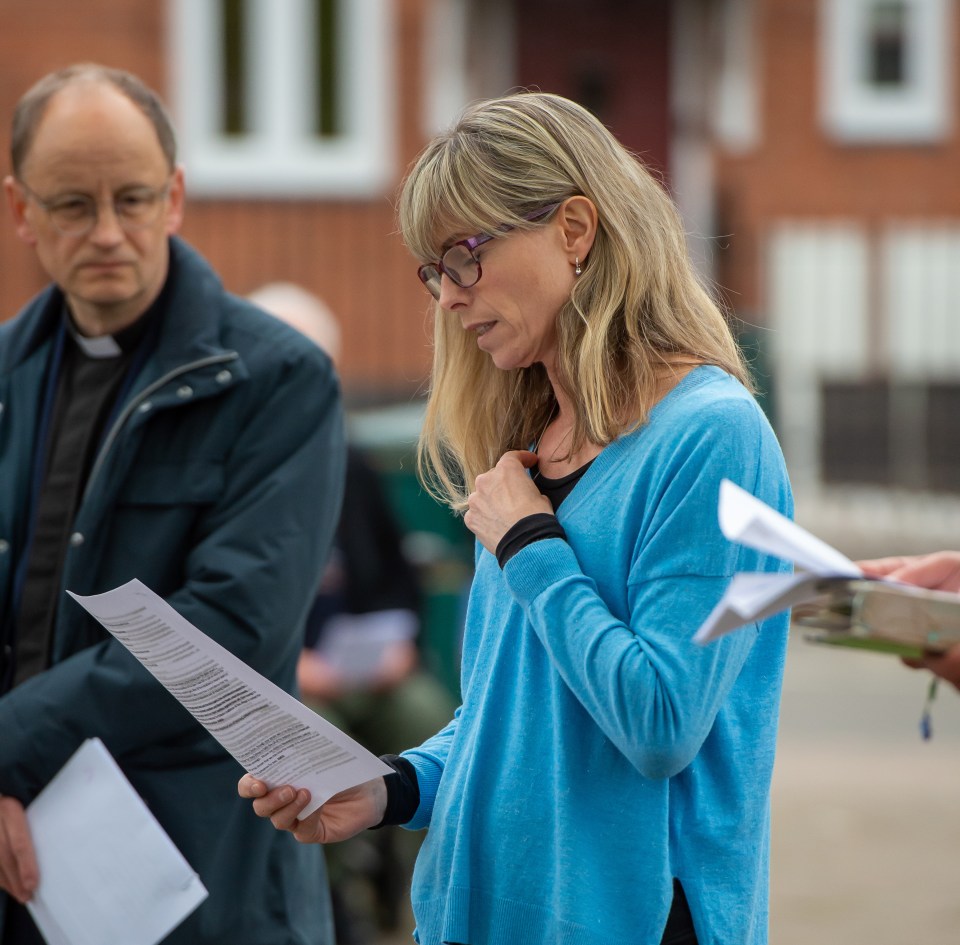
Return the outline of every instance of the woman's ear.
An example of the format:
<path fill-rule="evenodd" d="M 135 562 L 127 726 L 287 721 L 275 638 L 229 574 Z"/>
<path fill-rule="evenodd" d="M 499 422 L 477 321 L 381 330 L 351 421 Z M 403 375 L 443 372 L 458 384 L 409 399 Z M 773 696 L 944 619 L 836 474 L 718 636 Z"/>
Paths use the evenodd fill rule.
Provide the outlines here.
<path fill-rule="evenodd" d="M 596 208 L 592 201 L 584 196 L 578 195 L 569 198 L 560 205 L 556 218 L 561 228 L 565 250 L 568 254 L 572 266 L 577 259 L 582 264 L 586 259 L 593 245 L 596 236 L 598 216 Z"/>

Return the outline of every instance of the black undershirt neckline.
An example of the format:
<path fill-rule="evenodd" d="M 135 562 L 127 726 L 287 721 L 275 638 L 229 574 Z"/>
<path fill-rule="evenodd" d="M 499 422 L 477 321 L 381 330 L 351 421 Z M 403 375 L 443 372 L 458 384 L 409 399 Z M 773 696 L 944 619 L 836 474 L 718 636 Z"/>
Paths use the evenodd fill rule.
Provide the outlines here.
<path fill-rule="evenodd" d="M 501 570 L 513 556 L 533 542 L 550 538 L 566 539 L 566 533 L 554 514 L 546 513 L 535 513 L 518 520 L 504 535 L 496 547 L 496 557 Z M 551 478 L 541 474 L 537 465 L 531 469 L 531 479 L 537 486 L 542 495 L 548 498 L 555 513 L 561 504 L 572 491 L 593 463 L 592 459 L 574 471 L 561 477 Z"/>

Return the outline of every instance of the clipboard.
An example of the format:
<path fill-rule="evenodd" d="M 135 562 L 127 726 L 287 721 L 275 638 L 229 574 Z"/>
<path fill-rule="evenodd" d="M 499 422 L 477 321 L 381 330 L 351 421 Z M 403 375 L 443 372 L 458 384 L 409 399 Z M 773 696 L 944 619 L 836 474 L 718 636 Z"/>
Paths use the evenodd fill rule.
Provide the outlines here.
<path fill-rule="evenodd" d="M 878 580 L 842 578 L 821 578 L 813 587 L 816 597 L 793 607 L 792 623 L 805 630 L 804 637 L 811 642 L 869 650 L 916 658 L 926 653 L 941 652 L 960 641 L 960 595 Z"/>

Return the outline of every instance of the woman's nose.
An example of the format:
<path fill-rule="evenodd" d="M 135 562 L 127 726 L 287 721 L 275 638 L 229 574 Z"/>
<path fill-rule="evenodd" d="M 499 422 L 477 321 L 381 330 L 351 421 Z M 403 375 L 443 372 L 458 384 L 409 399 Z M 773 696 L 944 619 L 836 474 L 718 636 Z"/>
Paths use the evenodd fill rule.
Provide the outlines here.
<path fill-rule="evenodd" d="M 468 290 L 460 286 L 451 278 L 446 273 L 442 273 L 440 281 L 440 294 L 438 300 L 441 307 L 446 310 L 453 310 L 458 306 L 462 307 L 466 302 L 466 295 Z"/>

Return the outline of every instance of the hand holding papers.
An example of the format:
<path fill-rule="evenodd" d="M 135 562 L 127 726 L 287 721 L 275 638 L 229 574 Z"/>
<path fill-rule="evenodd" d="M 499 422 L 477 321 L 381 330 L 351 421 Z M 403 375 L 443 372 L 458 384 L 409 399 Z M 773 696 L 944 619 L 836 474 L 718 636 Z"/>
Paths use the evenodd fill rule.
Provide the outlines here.
<path fill-rule="evenodd" d="M 390 609 L 361 614 L 337 614 L 330 618 L 324 628 L 317 652 L 336 672 L 347 685 L 360 687 L 375 684 L 382 679 L 385 661 L 389 659 L 391 649 L 414 639 L 418 628 L 417 616 L 412 610 Z"/>
<path fill-rule="evenodd" d="M 121 772 L 99 739 L 87 740 L 29 806 L 26 814 L 38 860 L 40 885 L 27 907 L 48 945 L 100 945 L 111 942 L 127 945 L 156 945 L 207 897 L 206 889 Z"/>
<path fill-rule="evenodd" d="M 919 658 L 926 652 L 939 652 L 960 641 L 960 595 L 878 580 L 841 581 L 826 579 L 815 585 L 819 597 L 794 607 L 793 623 L 810 629 L 805 638 L 814 642 L 848 646 Z"/>
<path fill-rule="evenodd" d="M 720 488 L 719 519 L 725 537 L 770 555 L 792 561 L 805 571 L 794 574 L 743 573 L 735 575 L 726 593 L 693 639 L 703 644 L 735 629 L 793 606 L 795 624 L 816 629 L 808 638 L 820 642 L 874 649 L 905 655 L 916 655 L 925 649 L 940 649 L 960 640 L 960 595 L 925 590 L 888 581 L 866 579 L 860 569 L 846 557 L 728 480 L 724 480 Z"/>
<path fill-rule="evenodd" d="M 285 783 L 309 790 L 312 799 L 301 815 L 309 815 L 337 792 L 391 772 L 390 768 L 349 737 L 261 675 L 183 618 L 177 611 L 136 579 L 111 591 L 86 598 L 67 592 L 126 647 L 248 772 L 272 787 Z"/>

